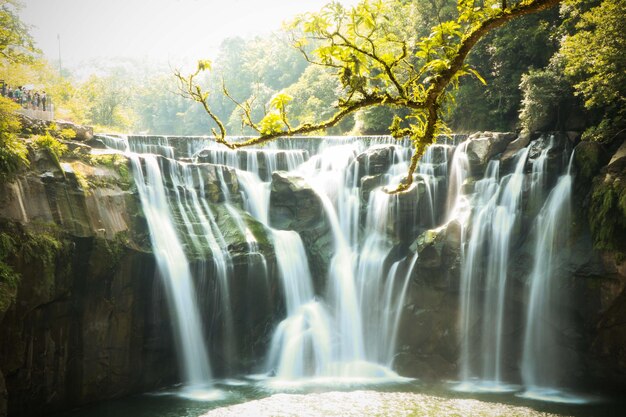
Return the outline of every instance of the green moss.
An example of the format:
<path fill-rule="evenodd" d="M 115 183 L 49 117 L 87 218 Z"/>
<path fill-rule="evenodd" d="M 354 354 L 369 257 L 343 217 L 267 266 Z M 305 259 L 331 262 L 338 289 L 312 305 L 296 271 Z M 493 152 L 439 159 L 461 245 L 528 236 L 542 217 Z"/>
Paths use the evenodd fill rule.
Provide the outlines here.
<path fill-rule="evenodd" d="M 247 226 L 257 241 L 260 247 L 273 246 L 269 237 L 268 231 L 265 226 L 261 223 L 257 221 L 250 216 L 246 215 L 245 219 Z"/>
<path fill-rule="evenodd" d="M 70 129 L 63 129 L 59 131 L 58 132 L 58 136 L 63 139 L 68 140 L 74 139 L 76 137 L 76 133 L 74 130 Z"/>
<path fill-rule="evenodd" d="M 19 274 L 15 272 L 11 266 L 0 260 L 0 313 L 6 311 L 15 299 L 19 282 L 21 278 Z"/>
<path fill-rule="evenodd" d="M 91 155 L 90 158 L 89 163 L 94 166 L 102 166 L 107 167 L 116 171 L 120 178 L 120 181 L 115 184 L 124 190 L 129 190 L 134 184 L 134 180 L 128 166 L 128 162 L 127 158 L 119 154 L 103 154 L 101 155 Z"/>
<path fill-rule="evenodd" d="M 623 237 L 626 232 L 626 187 L 622 186 L 619 179 L 614 181 L 606 181 L 595 187 L 591 199 L 591 204 L 589 214 L 589 220 L 594 239 L 594 244 L 596 248 L 605 250 L 618 251 L 624 249 L 624 243 Z"/>
<path fill-rule="evenodd" d="M 16 262 L 20 260 L 25 263 L 41 265 L 41 279 L 52 285 L 57 255 L 62 247 L 62 244 L 58 237 L 58 230 L 54 227 L 44 224 L 34 223 L 32 229 L 26 230 L 21 225 L 7 222 L 0 224 L 0 269 L 0 312 L 6 311 L 15 299 L 21 278 L 20 274 L 16 269 Z"/>
<path fill-rule="evenodd" d="M 14 271 L 12 267 L 4 262 L 15 250 L 16 245 L 13 237 L 6 233 L 0 233 L 0 313 L 5 311 L 11 304 L 15 297 L 17 288 L 20 278 L 19 274 Z"/>
<path fill-rule="evenodd" d="M 87 192 L 90 188 L 90 184 L 85 177 L 81 172 L 75 169 L 74 170 L 74 175 L 78 184 L 83 191 Z"/>
<path fill-rule="evenodd" d="M 583 178 L 591 178 L 598 170 L 601 163 L 601 148 L 592 143 L 584 142 L 577 146 L 574 156 L 575 158 L 575 162 L 579 172 Z"/>

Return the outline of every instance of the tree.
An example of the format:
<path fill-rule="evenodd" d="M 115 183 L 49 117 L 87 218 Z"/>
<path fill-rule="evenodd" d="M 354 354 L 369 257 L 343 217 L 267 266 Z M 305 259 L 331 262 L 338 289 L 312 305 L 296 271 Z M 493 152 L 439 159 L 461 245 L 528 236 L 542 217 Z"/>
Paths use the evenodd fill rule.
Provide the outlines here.
<path fill-rule="evenodd" d="M 38 51 L 34 46 L 34 42 L 28 30 L 28 26 L 23 23 L 18 16 L 18 12 L 21 6 L 19 0 L 0 0 L 0 55 L 4 67 L 8 64 L 24 63 L 32 61 Z"/>
<path fill-rule="evenodd" d="M 0 76 L 4 76 L 7 69 L 12 66 L 31 62 L 38 51 L 35 47 L 32 38 L 28 32 L 28 27 L 19 19 L 18 12 L 20 4 L 17 0 L 0 0 Z M 4 97 L 0 97 L 0 182 L 9 180 L 21 166 L 28 164 L 27 154 L 28 152 L 24 144 L 17 139 L 17 133 L 20 128 L 20 123 L 16 113 L 18 106 Z"/>
<path fill-rule="evenodd" d="M 460 87 L 455 96 L 455 106 L 448 121 L 455 131 L 474 130 L 508 130 L 516 128 L 517 118 L 524 92 L 520 87 L 523 75 L 537 68 L 544 68 L 549 62 L 554 53 L 558 51 L 560 38 L 558 28 L 561 20 L 557 8 L 553 9 L 517 20 L 490 33 L 477 44 L 467 62 L 485 78 L 486 86 L 475 79 L 467 79 Z"/>
<path fill-rule="evenodd" d="M 17 133 L 20 129 L 20 123 L 16 112 L 19 106 L 8 99 L 0 96 L 0 183 L 11 179 L 21 166 L 29 165 L 27 160 L 28 151 L 24 143 L 17 138 Z"/>
<path fill-rule="evenodd" d="M 197 76 L 212 66 L 208 61 L 200 61 L 195 72 L 187 76 L 176 73 L 183 92 L 192 99 L 200 103 L 217 126 L 213 131 L 216 141 L 232 149 L 265 143 L 279 137 L 307 134 L 335 126 L 346 117 L 360 110 L 380 106 L 388 106 L 408 109 L 410 113 L 405 119 L 395 117 L 389 129 L 394 138 L 410 138 L 414 149 L 407 175 L 394 192 L 402 192 L 410 187 L 419 160 L 429 145 L 433 143 L 438 135 L 448 132 L 441 114 L 453 99 L 452 90 L 457 87 L 462 76 L 472 74 L 479 78 L 478 73 L 466 64 L 466 58 L 477 42 L 495 28 L 502 26 L 516 18 L 548 9 L 558 4 L 561 0 L 524 0 L 507 6 L 505 2 L 485 0 L 479 8 L 473 0 L 459 0 L 457 6 L 458 17 L 434 25 L 430 36 L 418 38 L 411 30 L 410 18 L 416 5 L 402 0 L 364 0 L 349 11 L 337 3 L 330 3 L 319 12 L 301 16 L 291 24 L 290 29 L 294 37 L 294 44 L 310 63 L 333 69 L 342 86 L 333 115 L 326 119 L 315 123 L 304 122 L 294 127 L 289 118 L 288 107 L 293 98 L 281 92 L 271 100 L 271 110 L 259 121 L 252 119 L 250 101 L 237 102 L 224 87 L 224 94 L 233 100 L 244 114 L 243 122 L 259 135 L 245 141 L 231 142 L 226 139 L 226 130 L 223 123 L 208 105 L 209 94 L 196 83 Z"/>
<path fill-rule="evenodd" d="M 92 75 L 80 88 L 80 92 L 84 97 L 87 107 L 87 119 L 89 123 L 107 127 L 119 128 L 125 130 L 131 127 L 134 115 L 132 111 L 126 107 L 136 86 L 132 84 L 124 70 L 120 69 L 113 69 L 109 75 L 103 76 Z"/>
<path fill-rule="evenodd" d="M 599 112 L 600 123 L 594 128 L 588 130 L 586 136 L 598 140 L 610 141 L 626 129 L 626 35 L 626 0 L 604 0 L 598 5 L 584 12 L 579 9 L 585 6 L 581 0 L 568 2 L 569 13 L 576 22 L 576 32 L 565 38 L 561 48 L 561 53 L 565 60 L 565 74 L 572 80 L 575 94 L 582 96 L 586 109 Z"/>

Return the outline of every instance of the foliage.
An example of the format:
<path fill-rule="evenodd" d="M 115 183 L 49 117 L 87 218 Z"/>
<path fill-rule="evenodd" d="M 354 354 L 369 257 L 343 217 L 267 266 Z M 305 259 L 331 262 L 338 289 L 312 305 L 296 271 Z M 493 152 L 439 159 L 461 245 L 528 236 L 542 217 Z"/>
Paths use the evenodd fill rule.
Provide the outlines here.
<path fill-rule="evenodd" d="M 4 312 L 10 306 L 15 296 L 18 284 L 20 279 L 20 275 L 14 271 L 13 267 L 4 262 L 14 252 L 16 244 L 13 238 L 7 233 L 0 232 L 0 313 Z"/>
<path fill-rule="evenodd" d="M 67 146 L 51 135 L 50 131 L 48 131 L 43 135 L 38 135 L 33 137 L 33 145 L 38 149 L 45 149 L 49 151 L 55 158 L 58 161 L 62 155 L 66 153 L 68 149 Z"/>
<path fill-rule="evenodd" d="M 87 107 L 87 122 L 96 125 L 116 127 L 127 131 L 133 124 L 133 120 L 134 116 L 127 106 L 130 99 L 129 89 L 125 82 L 123 74 L 114 72 L 113 74 L 103 77 L 92 75 L 85 83 L 81 85 L 80 90 L 88 104 Z"/>
<path fill-rule="evenodd" d="M 31 36 L 28 31 L 28 27 L 20 19 L 18 15 L 21 4 L 18 0 L 0 0 L 0 66 L 4 66 L 10 64 L 23 63 L 32 61 L 35 55 L 38 51 L 35 47 Z"/>
<path fill-rule="evenodd" d="M 482 80 L 481 76 L 464 61 L 477 42 L 495 28 L 502 26 L 515 18 L 548 9 L 557 4 L 560 0 L 525 0 L 509 6 L 498 1 L 485 1 L 482 7 L 476 7 L 474 2 L 458 0 L 456 18 L 441 22 L 433 27 L 429 36 L 418 37 L 413 29 L 410 17 L 415 15 L 416 3 L 399 0 L 364 0 L 352 9 L 346 9 L 338 3 L 330 3 L 319 12 L 304 15 L 296 19 L 290 26 L 294 44 L 310 63 L 332 69 L 341 85 L 333 115 L 325 120 L 291 126 L 286 106 L 276 106 L 260 120 L 255 120 L 251 113 L 251 100 L 238 102 L 225 87 L 223 93 L 243 111 L 243 123 L 257 132 L 258 136 L 242 142 L 227 142 L 225 125 L 211 107 L 208 94 L 196 80 L 205 69 L 201 64 L 189 77 L 176 72 L 183 93 L 199 103 L 218 128 L 212 130 L 217 141 L 232 149 L 264 143 L 278 137 L 307 134 L 335 126 L 346 117 L 360 110 L 384 105 L 408 109 L 411 113 L 403 120 L 396 116 L 388 130 L 396 138 L 409 137 L 413 143 L 414 151 L 406 178 L 395 191 L 404 191 L 411 185 L 417 164 L 423 153 L 439 134 L 448 132 L 442 117 L 443 111 L 454 102 L 453 90 L 458 87 L 460 78 L 466 75 L 473 75 Z"/>
<path fill-rule="evenodd" d="M 568 83 L 563 74 L 562 67 L 564 66 L 554 59 L 551 64 L 547 68 L 540 70 L 531 70 L 522 76 L 522 80 L 520 86 L 523 93 L 522 107 L 520 115 L 520 122 L 525 131 L 530 132 L 542 130 L 557 130 L 559 127 L 561 109 L 564 99 L 573 95 Z"/>
<path fill-rule="evenodd" d="M 20 107 L 4 97 L 0 97 L 0 182 L 10 180 L 20 167 L 28 165 L 28 151 L 24 143 L 17 138 L 17 133 L 20 129 L 20 124 L 19 119 L 15 112 Z"/>
<path fill-rule="evenodd" d="M 95 166 L 104 166 L 116 171 L 120 177 L 120 183 L 117 184 L 121 189 L 126 190 L 130 189 L 134 183 L 131 172 L 128 167 L 128 162 L 127 158 L 119 154 L 103 154 L 99 155 L 90 155 L 90 163 Z"/>
<path fill-rule="evenodd" d="M 62 245 L 55 227 L 48 225 L 35 226 L 34 230 L 27 230 L 18 224 L 2 223 L 0 234 L 0 312 L 5 311 L 15 299 L 21 276 L 16 269 L 16 263 L 18 259 L 26 263 L 39 262 L 41 267 L 45 270 L 49 270 L 54 267 L 56 257 Z"/>
<path fill-rule="evenodd" d="M 59 137 L 65 140 L 70 140 L 75 138 L 76 137 L 76 133 L 73 129 L 65 128 L 67 129 L 62 129 L 59 131 L 57 133 Z"/>
<path fill-rule="evenodd" d="M 577 31 L 564 40 L 561 50 L 566 62 L 565 74 L 571 78 L 574 85 L 575 93 L 583 97 L 586 109 L 600 111 L 602 120 L 599 126 L 587 133 L 586 137 L 598 140 L 610 140 L 620 133 L 619 130 L 626 128 L 626 40 L 626 0 L 603 0 L 599 5 L 583 12 L 586 2 L 578 1 L 570 2 L 568 11 L 571 19 L 575 20 Z"/>
<path fill-rule="evenodd" d="M 483 130 L 513 130 L 515 126 L 523 97 L 523 92 L 520 86 L 523 75 L 534 69 L 546 67 L 559 46 L 559 34 L 558 27 L 561 22 L 558 11 L 554 8 L 510 23 L 492 32 L 476 45 L 468 59 L 468 63 L 475 68 L 485 78 L 486 86 L 478 80 L 470 78 L 463 83 L 456 94 L 456 102 L 449 118 L 450 124 L 456 131 Z"/>

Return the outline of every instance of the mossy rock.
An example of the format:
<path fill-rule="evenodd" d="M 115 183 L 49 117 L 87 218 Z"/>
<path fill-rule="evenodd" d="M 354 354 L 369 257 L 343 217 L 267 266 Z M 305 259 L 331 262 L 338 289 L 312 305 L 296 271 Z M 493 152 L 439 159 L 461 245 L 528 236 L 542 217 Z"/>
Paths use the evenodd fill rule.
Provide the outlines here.
<path fill-rule="evenodd" d="M 608 250 L 622 250 L 626 249 L 626 242 L 623 240 L 626 235 L 626 181 L 619 179 L 613 179 L 609 177 L 602 181 L 598 181 L 594 187 L 591 196 L 591 203 L 589 213 L 589 219 L 591 228 L 594 238 L 594 243 L 597 248 Z"/>
<path fill-rule="evenodd" d="M 613 157 L 607 167 L 603 170 L 603 174 L 596 177 L 593 182 L 589 212 L 589 221 L 594 240 L 595 248 L 626 253 L 626 217 L 626 152 L 622 153 L 618 152 Z"/>
<path fill-rule="evenodd" d="M 574 152 L 574 162 L 577 175 L 580 180 L 590 181 L 608 161 L 608 156 L 602 145 L 596 142 L 583 141 L 577 145 Z"/>
<path fill-rule="evenodd" d="M 0 318 L 15 300 L 21 279 L 20 269 L 25 265 L 37 268 L 39 277 L 36 295 L 45 296 L 53 291 L 56 262 L 57 257 L 63 246 L 59 230 L 53 224 L 33 224 L 28 228 L 16 223 L 4 221 L 0 225 Z"/>

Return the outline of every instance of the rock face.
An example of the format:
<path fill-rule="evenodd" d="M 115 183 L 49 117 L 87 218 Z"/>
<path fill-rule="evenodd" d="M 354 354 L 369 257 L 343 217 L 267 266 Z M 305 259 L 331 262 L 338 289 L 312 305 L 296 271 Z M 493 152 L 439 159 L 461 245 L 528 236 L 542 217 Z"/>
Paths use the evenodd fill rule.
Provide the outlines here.
<path fill-rule="evenodd" d="M 151 250 L 147 226 L 131 175 L 131 166 L 124 156 L 109 154 L 93 156 L 75 154 L 59 163 L 45 150 L 30 150 L 30 167 L 19 174 L 13 182 L 0 184 L 0 416 L 6 408 L 11 415 L 39 415 L 95 401 L 146 391 L 173 384 L 179 380 L 176 351 L 166 297 Z M 232 258 L 230 287 L 234 332 L 243 336 L 241 344 L 226 353 L 223 345 L 224 327 L 220 320 L 207 321 L 210 349 L 218 360 L 214 368 L 215 373 L 259 367 L 269 341 L 268 329 L 272 328 L 282 298 L 277 284 L 273 251 L 267 229 L 238 207 L 239 185 L 231 168 L 201 163 L 197 170 L 203 178 L 204 191 Z M 223 308 L 214 301 L 217 287 L 212 256 L 209 251 L 201 254 L 188 253 L 199 288 L 209 289 L 199 299 L 207 312 Z M 246 237 L 230 215 L 235 211 L 257 243 L 256 253 L 251 254 Z M 223 204 L 227 193 L 230 198 L 230 210 Z M 162 157 L 164 172 L 168 172 L 168 161 Z M 175 184 L 165 178 L 171 193 Z M 225 186 L 217 185 L 222 178 Z"/>
<path fill-rule="evenodd" d="M 6 416 L 7 414 L 7 403 L 8 397 L 6 389 L 6 387 L 3 374 L 0 371 L 0 416 Z"/>
<path fill-rule="evenodd" d="M 386 173 L 391 165 L 394 163 L 394 157 L 396 148 L 392 145 L 374 145 L 369 148 L 357 156 L 356 161 L 358 164 L 358 180 L 365 176 L 374 176 Z"/>
<path fill-rule="evenodd" d="M 175 356 L 163 294 L 156 276 L 153 256 L 147 249 L 147 236 L 137 198 L 126 188 L 128 180 L 113 166 L 87 164 L 79 160 L 59 164 L 45 151 L 30 151 L 31 167 L 12 182 L 0 185 L 0 235 L 11 243 L 0 256 L 0 264 L 8 266 L 19 278 L 5 308 L 0 313 L 0 372 L 4 377 L 0 389 L 0 406 L 8 390 L 8 412 L 12 415 L 39 415 L 70 406 L 158 387 L 176 380 Z"/>
<path fill-rule="evenodd" d="M 471 172 L 475 175 L 480 175 L 484 172 L 489 161 L 507 149 L 507 145 L 517 136 L 512 133 L 486 132 L 480 132 L 470 136 L 468 145 L 467 152 Z"/>
<path fill-rule="evenodd" d="M 301 177 L 281 171 L 273 172 L 271 187 L 270 202 L 270 224 L 277 229 L 297 231 L 300 235 L 306 250 L 310 269 L 316 286 L 320 291 L 324 284 L 323 279 L 327 275 L 327 270 L 333 251 L 333 242 L 326 219 L 322 202 L 317 194 L 309 184 Z"/>
<path fill-rule="evenodd" d="M 582 201 L 589 202 L 588 215 L 591 232 L 595 248 L 599 249 L 602 266 L 600 273 L 588 274 L 600 288 L 599 294 L 596 298 L 598 314 L 594 314 L 594 327 L 592 348 L 593 356 L 599 360 L 594 363 L 597 380 L 602 381 L 608 379 L 619 382 L 622 387 L 626 387 L 626 324 L 623 319 L 626 306 L 626 235 L 626 141 L 622 140 L 621 144 L 613 154 L 608 164 L 600 169 L 600 173 L 593 178 L 591 189 Z M 603 149 L 598 149 L 593 145 L 585 145 L 581 152 L 579 169 L 582 175 L 592 173 L 598 169 L 599 161 L 606 159 Z"/>
<path fill-rule="evenodd" d="M 585 389 L 601 387 L 607 391 L 622 390 L 626 385 L 626 327 L 623 319 L 626 309 L 626 244 L 623 238 L 626 234 L 626 205 L 622 205 L 626 191 L 626 145 L 607 147 L 597 143 L 582 142 L 576 147 L 573 164 L 574 181 L 572 237 L 569 246 L 569 255 L 560 267 L 564 275 L 558 285 L 563 294 L 559 300 L 559 308 L 569 320 L 560 322 L 559 338 L 567 342 L 562 352 L 564 361 L 576 364 L 563 373 L 570 380 L 563 385 L 571 385 L 573 381 L 584 381 Z M 398 343 L 399 349 L 394 366 L 401 374 L 436 380 L 456 377 L 460 343 L 458 339 L 459 299 L 461 260 L 460 248 L 461 226 L 455 222 L 421 233 L 410 247 L 410 252 L 418 254 L 411 271 L 410 261 L 405 261 L 404 269 L 411 272 L 411 281 L 405 302 Z M 519 231 L 520 241 L 513 243 L 511 263 L 509 267 L 510 289 L 506 303 L 512 317 L 506 331 L 506 357 L 519 358 L 523 333 L 523 318 L 517 312 L 525 311 L 528 275 L 533 263 L 533 223 L 523 218 Z M 567 167 L 566 152 L 574 135 L 543 135 L 529 152 L 528 173 L 532 163 L 552 139 L 552 147 L 547 155 L 547 182 L 553 184 Z M 530 143 L 531 136 L 523 136 L 508 144 L 499 158 L 503 172 L 510 172 L 515 153 Z M 494 148 L 480 142 L 480 152 L 475 152 L 475 167 L 484 163 L 476 156 L 491 154 Z M 504 372 L 519 376 L 519 363 L 506 364 Z M 477 176 L 468 178 L 465 192 L 472 192 Z"/>
<path fill-rule="evenodd" d="M 71 122 L 58 120 L 53 122 L 34 119 L 20 114 L 20 120 L 22 127 L 22 133 L 26 135 L 42 135 L 51 130 L 53 134 L 57 131 L 66 130 L 70 130 L 74 132 L 74 140 L 81 141 L 79 142 L 90 141 L 93 137 L 93 128 L 89 126 L 78 125 Z"/>
<path fill-rule="evenodd" d="M 324 209 L 319 197 L 311 187 L 302 177 L 296 176 L 283 171 L 278 171 L 273 174 L 272 178 L 270 202 L 270 222 L 272 226 L 278 229 L 301 231 L 314 228 L 324 221 Z"/>
<path fill-rule="evenodd" d="M 428 230 L 420 234 L 410 247 L 411 258 L 415 256 L 413 266 L 407 265 L 411 281 L 405 304 L 405 310 L 400 330 L 398 343 L 400 349 L 395 366 L 405 375 L 418 375 L 421 379 L 433 381 L 454 377 L 456 372 L 456 363 L 458 356 L 457 326 L 458 316 L 458 293 L 460 266 L 461 225 L 457 222 L 453 221 L 436 229 Z"/>

